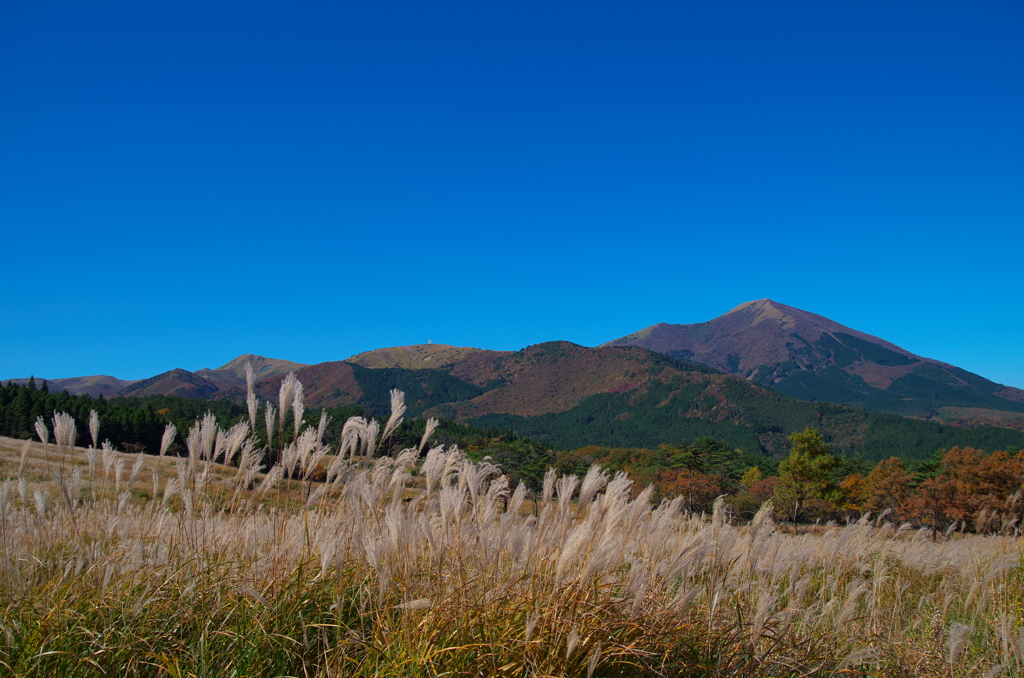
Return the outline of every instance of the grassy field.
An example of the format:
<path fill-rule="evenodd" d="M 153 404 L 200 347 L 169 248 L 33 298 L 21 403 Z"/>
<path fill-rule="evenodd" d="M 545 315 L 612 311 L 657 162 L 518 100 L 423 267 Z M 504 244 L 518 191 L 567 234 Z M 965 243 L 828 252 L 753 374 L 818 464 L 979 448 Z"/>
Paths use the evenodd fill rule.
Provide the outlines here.
<path fill-rule="evenodd" d="M 675 501 L 652 507 L 648 493 L 594 468 L 585 479 L 548 475 L 542 498 L 533 505 L 489 463 L 471 464 L 458 449 L 405 450 L 392 457 L 371 458 L 361 440 L 374 431 L 354 426 L 339 449 L 329 449 L 312 435 L 285 450 L 286 466 L 259 474 L 250 445 L 217 457 L 214 431 L 197 426 L 189 442 L 196 455 L 179 459 L 70 447 L 0 438 L 0 674 L 42 676 L 966 676 L 1024 675 L 1024 587 L 1019 538 L 964 535 L 933 541 L 929 534 L 867 520 L 793 536 L 777 530 L 765 509 L 750 525 L 729 526 L 722 511 L 706 517 L 683 514 Z"/>

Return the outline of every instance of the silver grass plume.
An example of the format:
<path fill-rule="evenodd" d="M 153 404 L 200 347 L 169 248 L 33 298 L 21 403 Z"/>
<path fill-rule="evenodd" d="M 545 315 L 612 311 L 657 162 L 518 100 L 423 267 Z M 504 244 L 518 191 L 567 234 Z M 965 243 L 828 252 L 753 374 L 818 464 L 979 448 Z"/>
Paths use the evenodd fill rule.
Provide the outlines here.
<path fill-rule="evenodd" d="M 64 412 L 54 413 L 53 420 L 55 441 L 59 448 L 66 449 L 73 446 L 77 436 L 75 420 L 68 414 Z"/>
<path fill-rule="evenodd" d="M 272 403 L 267 402 L 265 413 L 265 423 L 267 435 L 267 443 L 268 447 L 272 444 L 275 418 L 275 409 Z"/>
<path fill-rule="evenodd" d="M 558 505 L 559 513 L 565 514 L 568 510 L 570 501 L 579 483 L 579 478 L 574 475 L 563 475 L 555 484 L 558 500 Z"/>
<path fill-rule="evenodd" d="M 316 431 L 312 429 L 308 429 L 298 436 L 293 446 L 294 450 L 289 463 L 288 456 L 283 464 L 288 477 L 296 477 L 296 470 L 300 473 L 306 470 L 309 465 L 315 449 L 317 448 Z"/>
<path fill-rule="evenodd" d="M 281 452 L 281 460 L 280 464 L 283 470 L 283 476 L 291 478 L 294 474 L 294 469 L 297 463 L 299 455 L 299 450 L 296 441 L 286 445 Z"/>
<path fill-rule="evenodd" d="M 101 462 L 103 469 L 104 475 L 108 475 L 116 457 L 115 450 L 109 439 L 102 444 Z"/>
<path fill-rule="evenodd" d="M 304 479 L 308 480 L 317 466 L 330 451 L 330 447 L 323 444 L 323 438 L 330 419 L 325 410 L 322 410 L 320 419 L 314 435 L 315 446 L 313 450 L 302 469 L 304 475 Z"/>
<path fill-rule="evenodd" d="M 99 443 L 100 420 L 96 410 L 91 410 L 89 420 L 89 429 L 92 440 L 92 447 L 98 447 Z"/>
<path fill-rule="evenodd" d="M 145 455 L 139 454 L 136 459 L 133 465 L 127 485 L 128 488 L 135 482 L 142 470 L 145 460 Z"/>
<path fill-rule="evenodd" d="M 242 448 L 236 479 L 236 487 L 235 496 L 237 497 L 241 491 L 250 487 L 259 471 L 261 463 L 260 455 L 256 454 L 252 438 L 246 440 Z"/>
<path fill-rule="evenodd" d="M 37 514 L 42 515 L 46 513 L 47 503 L 47 494 L 39 489 L 35 489 L 33 493 Z"/>
<path fill-rule="evenodd" d="M 186 440 L 186 446 L 188 450 L 189 464 L 192 467 L 201 453 L 201 426 L 198 420 L 189 430 Z"/>
<path fill-rule="evenodd" d="M 125 462 L 124 458 L 117 458 L 114 462 L 115 493 L 119 494 L 120 492 L 121 483 L 124 470 Z"/>
<path fill-rule="evenodd" d="M 293 405 L 294 423 L 294 432 L 297 437 L 302 424 L 302 419 L 304 412 L 304 400 L 303 387 L 300 381 L 296 379 L 292 407 Z"/>
<path fill-rule="evenodd" d="M 608 472 L 603 469 L 599 464 L 593 464 L 586 475 L 580 488 L 578 503 L 578 512 L 582 512 L 586 508 L 596 495 L 608 482 L 610 478 Z"/>
<path fill-rule="evenodd" d="M 526 620 L 525 635 L 525 641 L 527 644 L 531 642 L 536 626 L 538 619 L 535 615 L 528 615 Z"/>
<path fill-rule="evenodd" d="M 312 506 L 316 504 L 326 492 L 328 488 L 327 484 L 322 484 L 313 491 L 307 496 L 306 503 L 307 506 Z"/>
<path fill-rule="evenodd" d="M 281 384 L 279 392 L 279 420 L 278 425 L 282 430 L 284 426 L 284 420 L 288 410 L 292 406 L 294 398 L 296 382 L 298 381 L 293 372 L 289 372 Z"/>
<path fill-rule="evenodd" d="M 520 482 L 511 496 L 506 507 L 505 512 L 506 521 L 518 515 L 518 511 L 525 499 L 529 487 L 525 483 Z"/>
<path fill-rule="evenodd" d="M 244 421 L 240 421 L 224 433 L 223 439 L 222 460 L 224 464 L 230 464 L 236 453 L 248 437 L 250 431 L 248 422 Z"/>
<path fill-rule="evenodd" d="M 434 418 L 429 418 L 427 419 L 424 432 L 417 450 L 421 453 L 426 447 L 430 438 L 439 425 L 439 421 Z"/>
<path fill-rule="evenodd" d="M 30 449 L 30 440 L 25 440 L 22 445 L 22 446 L 18 471 L 18 475 L 20 476 L 25 466 Z"/>
<path fill-rule="evenodd" d="M 402 422 L 407 408 L 404 402 L 404 392 L 397 389 L 390 390 L 391 406 L 391 414 L 384 428 L 380 441 L 381 446 Z"/>
<path fill-rule="evenodd" d="M 549 504 L 552 500 L 554 494 L 555 486 L 558 477 L 557 468 L 551 467 L 546 471 L 543 482 L 542 500 L 544 504 Z"/>
<path fill-rule="evenodd" d="M 59 498 L 63 500 L 69 511 L 74 512 L 81 486 L 81 468 L 76 468 L 69 478 L 62 473 L 54 471 L 52 475 L 51 481 L 55 487 L 59 490 Z"/>
<path fill-rule="evenodd" d="M 354 457 L 358 452 L 358 442 L 364 437 L 364 433 L 367 423 L 362 417 L 355 416 L 349 418 L 343 426 L 340 445 L 338 452 L 338 456 L 344 458 L 347 452 L 350 458 Z"/>
<path fill-rule="evenodd" d="M 212 456 L 212 460 L 215 462 L 223 456 L 226 456 L 226 432 L 223 430 L 218 428 L 215 439 L 214 450 Z"/>
<path fill-rule="evenodd" d="M 247 404 L 251 430 L 256 431 L 256 420 L 258 409 L 258 400 L 256 396 L 254 388 L 255 382 L 255 376 L 251 362 L 246 362 Z"/>
<path fill-rule="evenodd" d="M 168 423 L 165 427 L 161 440 L 159 454 L 160 457 L 164 457 L 176 437 L 177 431 L 176 426 L 172 423 Z"/>
<path fill-rule="evenodd" d="M 212 457 L 217 434 L 219 429 L 215 415 L 208 411 L 201 421 L 200 426 L 200 459 L 209 461 Z"/>
<path fill-rule="evenodd" d="M 265 476 L 259 488 L 259 494 L 261 495 L 272 489 L 276 482 L 282 478 L 283 472 L 282 466 L 279 464 L 275 464 Z"/>
<path fill-rule="evenodd" d="M 771 498 L 763 503 L 755 515 L 750 524 L 749 534 L 753 543 L 770 535 L 774 529 L 774 524 L 772 518 L 772 514 L 774 510 L 774 505 Z"/>
<path fill-rule="evenodd" d="M 38 416 L 35 423 L 35 429 L 41 441 L 45 444 L 49 444 L 49 430 L 42 416 Z"/>
<path fill-rule="evenodd" d="M 602 648 L 600 643 L 597 643 L 593 650 L 588 661 L 587 670 L 587 678 L 592 678 L 599 665 L 602 654 Z"/>
<path fill-rule="evenodd" d="M 365 456 L 368 460 L 372 458 L 376 448 L 377 437 L 379 430 L 379 422 L 376 420 L 370 420 L 367 424 L 364 430 L 363 447 Z"/>
<path fill-rule="evenodd" d="M 572 629 L 567 639 L 566 652 L 566 660 L 570 659 L 578 644 L 580 639 L 578 631 L 576 629 Z"/>
<path fill-rule="evenodd" d="M 435 486 L 440 482 L 445 466 L 445 462 L 446 454 L 443 446 L 438 446 L 429 450 L 421 467 L 421 473 L 426 479 L 426 486 L 427 496 L 430 497 Z"/>
<path fill-rule="evenodd" d="M 322 413 L 316 430 L 317 432 L 317 444 L 321 446 L 326 432 L 327 426 L 330 422 L 330 418 L 325 409 L 320 411 Z"/>
<path fill-rule="evenodd" d="M 418 450 L 414 448 L 408 448 L 401 451 L 394 461 L 391 477 L 389 481 L 389 486 L 399 491 L 403 488 L 406 481 L 410 476 L 409 471 L 415 464 L 418 454 Z M 396 501 L 398 496 L 396 493 Z"/>
<path fill-rule="evenodd" d="M 947 642 L 949 654 L 949 662 L 951 667 L 956 665 L 968 641 L 972 628 L 965 624 L 957 622 L 951 625 L 949 629 Z"/>
<path fill-rule="evenodd" d="M 712 528 L 719 529 L 725 526 L 727 520 L 725 500 L 725 495 L 719 495 L 714 501 L 712 509 Z"/>

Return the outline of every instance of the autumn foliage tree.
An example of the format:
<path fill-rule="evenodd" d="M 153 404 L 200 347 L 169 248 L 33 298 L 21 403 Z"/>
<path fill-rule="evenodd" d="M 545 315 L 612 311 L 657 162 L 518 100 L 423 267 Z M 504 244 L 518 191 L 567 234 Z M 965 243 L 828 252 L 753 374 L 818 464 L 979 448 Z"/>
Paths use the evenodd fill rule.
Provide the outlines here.
<path fill-rule="evenodd" d="M 799 519 L 804 516 L 813 505 L 822 504 L 831 499 L 836 489 L 836 485 L 831 475 L 840 461 L 830 453 L 831 448 L 825 441 L 820 431 L 808 426 L 804 431 L 792 434 L 789 439 L 793 447 L 788 457 L 781 462 L 773 499 L 777 510 L 793 522 L 795 531 Z"/>
<path fill-rule="evenodd" d="M 690 512 L 706 512 L 710 511 L 716 497 L 724 493 L 722 478 L 716 475 L 705 474 L 692 470 L 685 469 L 665 471 L 661 476 L 659 484 L 662 495 L 666 497 L 683 497 L 683 509 Z"/>
<path fill-rule="evenodd" d="M 878 515 L 888 512 L 892 514 L 897 514 L 900 507 L 905 504 L 911 493 L 911 485 L 912 477 L 903 461 L 895 456 L 881 462 L 866 476 L 864 484 L 864 507 Z"/>

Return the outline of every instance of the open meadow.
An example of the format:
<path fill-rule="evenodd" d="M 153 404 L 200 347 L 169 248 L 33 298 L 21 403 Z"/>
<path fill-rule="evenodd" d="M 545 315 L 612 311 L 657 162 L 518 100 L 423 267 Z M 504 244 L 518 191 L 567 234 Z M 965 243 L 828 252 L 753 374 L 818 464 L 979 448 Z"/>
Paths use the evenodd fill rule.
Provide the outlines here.
<path fill-rule="evenodd" d="M 1024 575 L 1019 537 L 958 534 L 947 537 L 871 519 L 792 534 L 777 528 L 766 505 L 749 525 L 730 525 L 719 501 L 712 516 L 685 514 L 678 499 L 653 505 L 650 491 L 595 467 L 583 478 L 548 473 L 536 503 L 489 462 L 473 463 L 457 448 L 429 447 L 430 426 L 420 446 L 379 456 L 404 407 L 398 395 L 386 426 L 353 417 L 338 442 L 322 440 L 323 425 L 296 430 L 269 465 L 249 434 L 257 416 L 224 432 L 210 416 L 186 435 L 190 456 L 174 458 L 73 445 L 86 439 L 69 420 L 54 420 L 54 444 L 0 438 L 0 674 L 24 676 L 971 676 L 1024 675 Z M 271 409 L 265 426 L 285 428 L 284 414 Z"/>

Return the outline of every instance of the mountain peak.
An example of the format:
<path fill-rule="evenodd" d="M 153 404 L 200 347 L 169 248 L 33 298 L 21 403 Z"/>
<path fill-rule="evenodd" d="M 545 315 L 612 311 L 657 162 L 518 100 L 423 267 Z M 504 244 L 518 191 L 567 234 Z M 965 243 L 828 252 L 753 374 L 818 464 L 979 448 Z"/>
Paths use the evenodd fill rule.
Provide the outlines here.
<path fill-rule="evenodd" d="M 848 327 L 827 318 L 765 298 L 743 303 L 710 321 L 690 324 L 657 324 L 608 344 L 639 346 L 682 360 L 704 364 L 799 398 L 845 403 L 915 416 L 933 416 L 943 408 L 952 406 L 1021 411 L 1018 392 L 941 362 L 923 358 L 882 339 Z"/>
<path fill-rule="evenodd" d="M 796 315 L 812 315 L 795 308 L 784 305 L 766 298 L 741 304 L 719 317 L 740 316 L 751 319 L 752 324 L 773 320 L 786 325 L 796 324 Z"/>
<path fill-rule="evenodd" d="M 258 375 L 269 376 L 283 372 L 296 370 L 307 365 L 285 360 L 269 358 L 254 354 L 243 354 L 211 371 L 218 371 L 236 373 L 244 376 L 245 367 L 247 363 L 252 363 L 254 369 Z M 272 374 L 266 374 L 269 370 Z"/>

